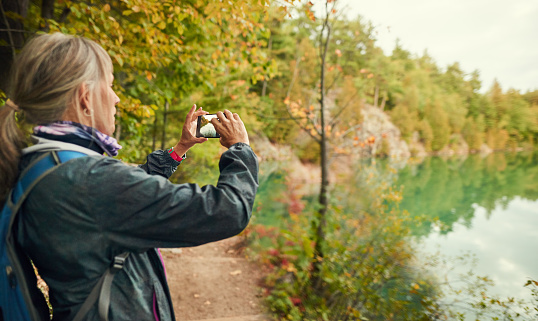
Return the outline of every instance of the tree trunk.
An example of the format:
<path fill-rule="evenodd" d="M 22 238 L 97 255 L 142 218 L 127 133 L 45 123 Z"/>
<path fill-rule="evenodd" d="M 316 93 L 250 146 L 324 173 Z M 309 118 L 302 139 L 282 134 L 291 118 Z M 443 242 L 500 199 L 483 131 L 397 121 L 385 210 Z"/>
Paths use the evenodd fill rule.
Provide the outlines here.
<path fill-rule="evenodd" d="M 118 109 L 116 115 L 117 123 L 114 135 L 116 140 L 119 141 L 121 137 L 121 132 L 122 128 L 121 123 L 121 112 L 119 108 Z"/>
<path fill-rule="evenodd" d="M 51 19 L 53 18 L 54 10 L 54 4 L 55 0 L 42 0 L 41 16 L 46 19 Z"/>
<path fill-rule="evenodd" d="M 378 107 L 379 91 L 379 86 L 377 85 L 375 86 L 374 97 L 374 107 Z"/>
<path fill-rule="evenodd" d="M 7 92 L 9 79 L 9 73 L 17 50 L 21 49 L 25 41 L 25 32 L 23 23 L 21 21 L 11 19 L 6 16 L 6 12 L 13 12 L 25 18 L 26 18 L 29 4 L 29 0 L 20 0 L 16 1 L 12 0 L 0 0 L 0 42 L 4 42 L 8 45 L 0 46 L 0 74 L 0 90 Z"/>
<path fill-rule="evenodd" d="M 387 92 L 385 91 L 384 93 L 382 102 L 380 106 L 380 109 L 383 111 L 385 107 L 387 100 Z"/>
<path fill-rule="evenodd" d="M 156 113 L 153 125 L 153 132 L 152 147 L 152 151 L 155 151 L 156 149 L 157 132 L 158 118 Z"/>
<path fill-rule="evenodd" d="M 321 273 L 323 264 L 324 255 L 325 235 L 328 207 L 328 189 L 329 185 L 328 174 L 328 158 L 326 124 L 325 87 L 325 76 L 326 58 L 330 37 L 329 14 L 327 14 L 320 37 L 320 101 L 320 123 L 321 127 L 320 136 L 320 153 L 321 182 L 319 198 L 320 208 L 317 214 L 317 224 L 315 234 L 315 242 L 313 268 L 313 283 L 314 287 L 318 292 L 322 291 L 324 286 Z M 327 36 L 323 40 L 323 35 L 325 28 L 327 31 Z"/>
<path fill-rule="evenodd" d="M 267 86 L 267 77 L 264 77 L 263 83 L 261 96 L 265 98 Z M 272 44 L 273 38 L 274 37 L 270 36 L 268 46 L 268 47 L 269 54 L 272 48 Z"/>
<path fill-rule="evenodd" d="M 166 138 L 166 134 L 167 116 L 169 107 L 169 103 L 167 100 L 165 103 L 165 107 L 163 117 L 163 127 L 162 134 L 161 149 L 164 150 L 165 150 Z"/>

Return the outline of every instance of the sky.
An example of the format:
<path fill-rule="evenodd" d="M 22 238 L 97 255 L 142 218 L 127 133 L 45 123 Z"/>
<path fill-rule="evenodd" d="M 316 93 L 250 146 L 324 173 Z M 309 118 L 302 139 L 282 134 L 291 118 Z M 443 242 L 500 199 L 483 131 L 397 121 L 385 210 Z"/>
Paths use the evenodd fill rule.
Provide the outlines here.
<path fill-rule="evenodd" d="M 443 70 L 448 65 L 458 61 L 462 70 L 469 74 L 475 70 L 479 70 L 482 83 L 481 93 L 487 91 L 496 78 L 504 91 L 510 88 L 516 89 L 523 93 L 529 90 L 538 90 L 538 1 L 533 0 L 361 0 L 340 0 L 339 8 L 345 7 L 350 18 L 354 18 L 359 14 L 373 23 L 377 32 L 377 45 L 383 49 L 386 55 L 390 55 L 398 38 L 403 48 L 419 56 L 426 50 Z M 311 1 L 317 3 L 322 1 Z"/>

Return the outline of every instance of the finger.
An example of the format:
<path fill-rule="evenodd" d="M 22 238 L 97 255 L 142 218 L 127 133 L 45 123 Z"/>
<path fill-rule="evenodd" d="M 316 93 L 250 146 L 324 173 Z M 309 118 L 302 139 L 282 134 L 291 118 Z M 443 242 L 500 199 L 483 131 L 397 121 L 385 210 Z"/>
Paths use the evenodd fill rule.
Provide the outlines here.
<path fill-rule="evenodd" d="M 186 117 L 187 122 L 188 120 L 192 120 L 192 117 L 196 108 L 196 104 L 193 104 L 193 105 L 189 111 Z"/>
<path fill-rule="evenodd" d="M 227 120 L 224 114 L 222 113 L 224 112 L 218 111 L 216 114 L 218 119 L 216 119 L 217 122 L 221 122 Z"/>
<path fill-rule="evenodd" d="M 224 112 L 224 113 L 226 117 L 226 118 L 230 120 L 233 119 L 233 115 L 232 114 L 229 110 L 225 109 Z"/>
<path fill-rule="evenodd" d="M 233 118 L 236 120 L 240 120 L 240 118 L 238 114 L 237 113 L 233 113 Z"/>
<path fill-rule="evenodd" d="M 212 123 L 218 133 L 223 127 L 223 124 L 218 120 L 224 118 L 224 114 L 223 116 L 222 112 L 217 112 L 217 115 L 218 119 L 216 118 L 212 118 L 210 122 Z"/>
<path fill-rule="evenodd" d="M 193 117 L 192 119 L 193 121 L 197 119 L 196 118 L 200 116 L 209 114 L 209 112 L 201 110 L 201 108 L 195 112 L 192 117 Z"/>

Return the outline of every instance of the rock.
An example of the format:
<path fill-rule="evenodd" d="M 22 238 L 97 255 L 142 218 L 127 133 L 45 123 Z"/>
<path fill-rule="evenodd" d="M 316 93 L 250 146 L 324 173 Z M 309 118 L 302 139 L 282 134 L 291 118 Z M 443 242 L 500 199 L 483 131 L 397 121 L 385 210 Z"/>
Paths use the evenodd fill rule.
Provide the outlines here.
<path fill-rule="evenodd" d="M 357 132 L 360 141 L 364 141 L 371 137 L 375 137 L 375 143 L 368 147 L 362 148 L 361 153 L 360 151 L 361 156 L 374 156 L 380 151 L 387 152 L 389 157 L 394 158 L 409 158 L 411 155 L 407 144 L 401 137 L 401 132 L 391 121 L 389 116 L 380 109 L 368 104 L 364 104 L 361 111 L 364 118 L 363 124 Z"/>
<path fill-rule="evenodd" d="M 446 156 L 450 157 L 456 155 L 469 155 L 469 147 L 463 136 L 460 134 L 452 134 L 449 140 L 449 144 L 439 151 L 432 154 L 439 156 Z"/>
<path fill-rule="evenodd" d="M 420 137 L 419 132 L 415 131 L 412 135 L 411 141 L 409 145 L 410 154 L 415 157 L 419 158 L 423 158 L 427 156 L 428 156 L 428 154 L 424 146 L 420 141 Z"/>
<path fill-rule="evenodd" d="M 487 155 L 493 152 L 493 151 L 488 145 L 484 144 L 481 145 L 479 150 L 480 154 L 485 155 Z"/>

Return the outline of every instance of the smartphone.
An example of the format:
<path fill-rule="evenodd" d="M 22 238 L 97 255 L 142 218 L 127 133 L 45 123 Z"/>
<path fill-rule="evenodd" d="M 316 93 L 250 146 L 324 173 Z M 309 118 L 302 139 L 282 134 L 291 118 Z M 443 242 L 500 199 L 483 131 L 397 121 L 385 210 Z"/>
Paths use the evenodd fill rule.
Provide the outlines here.
<path fill-rule="evenodd" d="M 208 114 L 206 115 L 198 116 L 197 122 L 196 137 L 214 138 L 218 138 L 220 137 L 219 133 L 216 132 L 216 130 L 211 122 L 212 118 L 217 118 L 217 114 Z"/>

